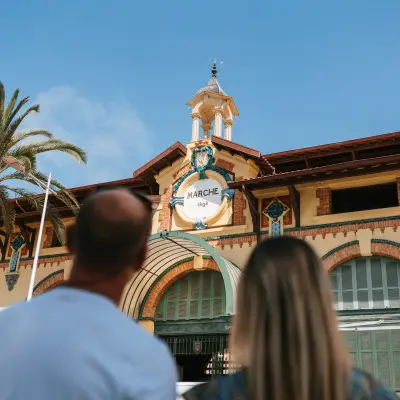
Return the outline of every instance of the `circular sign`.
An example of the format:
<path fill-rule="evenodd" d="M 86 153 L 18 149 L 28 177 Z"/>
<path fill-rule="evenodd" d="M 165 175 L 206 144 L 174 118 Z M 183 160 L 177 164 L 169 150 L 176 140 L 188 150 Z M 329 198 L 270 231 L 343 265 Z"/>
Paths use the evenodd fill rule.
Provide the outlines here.
<path fill-rule="evenodd" d="M 213 179 L 204 179 L 193 182 L 185 191 L 184 196 L 183 213 L 192 221 L 208 219 L 216 215 L 222 203 L 222 187 L 220 183 Z"/>

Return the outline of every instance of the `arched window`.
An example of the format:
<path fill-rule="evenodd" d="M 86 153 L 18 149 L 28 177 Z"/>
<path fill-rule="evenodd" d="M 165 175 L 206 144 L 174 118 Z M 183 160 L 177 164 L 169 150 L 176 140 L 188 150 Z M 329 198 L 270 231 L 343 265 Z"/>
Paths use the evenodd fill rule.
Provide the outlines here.
<path fill-rule="evenodd" d="M 400 262 L 393 259 L 378 257 L 365 257 L 349 261 L 335 268 L 331 273 L 331 277 L 334 300 L 336 310 L 342 310 L 373 309 L 396 308 L 400 308 Z"/>
<path fill-rule="evenodd" d="M 163 295 L 157 307 L 155 319 L 160 321 L 188 319 L 213 318 L 221 316 L 225 307 L 225 289 L 221 273 L 214 271 L 200 271 L 190 273 L 183 277 L 169 287 Z"/>

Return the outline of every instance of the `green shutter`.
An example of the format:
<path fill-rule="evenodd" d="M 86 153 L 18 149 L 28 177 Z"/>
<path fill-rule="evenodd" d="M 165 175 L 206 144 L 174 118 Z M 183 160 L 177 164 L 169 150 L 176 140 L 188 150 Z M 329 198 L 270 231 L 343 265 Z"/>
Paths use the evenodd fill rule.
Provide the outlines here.
<path fill-rule="evenodd" d="M 225 307 L 225 291 L 222 276 L 219 272 L 213 271 L 200 271 L 191 273 L 182 278 L 169 287 L 162 297 L 157 307 L 155 316 L 156 320 L 170 321 L 186 319 L 191 319 L 212 318 L 221 316 Z"/>
<path fill-rule="evenodd" d="M 400 330 L 378 330 L 376 331 L 344 331 L 343 334 L 354 366 L 372 374 L 383 384 L 396 391 L 400 391 Z"/>
<path fill-rule="evenodd" d="M 391 336 L 392 357 L 393 369 L 393 375 L 394 383 L 393 387 L 400 391 L 400 331 L 396 330 L 394 330 L 390 332 Z"/>

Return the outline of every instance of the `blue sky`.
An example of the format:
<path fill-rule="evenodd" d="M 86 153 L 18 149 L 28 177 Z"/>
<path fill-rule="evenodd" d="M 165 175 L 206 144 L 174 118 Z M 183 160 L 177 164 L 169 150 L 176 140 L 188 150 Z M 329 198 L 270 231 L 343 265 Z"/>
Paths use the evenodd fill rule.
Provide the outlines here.
<path fill-rule="evenodd" d="M 54 134 L 83 146 L 89 154 L 89 165 L 80 168 L 66 157 L 57 155 L 42 158 L 41 168 L 70 186 L 74 186 L 127 177 L 138 167 L 176 141 L 187 142 L 191 135 L 191 121 L 186 103 L 197 89 L 205 85 L 210 76 L 209 63 L 216 56 L 224 62 L 219 68 L 219 80 L 224 90 L 234 97 L 240 113 L 233 130 L 233 140 L 268 153 L 400 130 L 400 0 L 367 0 L 209 1 L 177 0 L 173 1 L 93 0 L 21 0 L 2 4 L 2 58 L 0 78 L 10 91 L 17 87 L 42 105 L 42 113 L 30 120 L 28 126 L 50 129 Z"/>

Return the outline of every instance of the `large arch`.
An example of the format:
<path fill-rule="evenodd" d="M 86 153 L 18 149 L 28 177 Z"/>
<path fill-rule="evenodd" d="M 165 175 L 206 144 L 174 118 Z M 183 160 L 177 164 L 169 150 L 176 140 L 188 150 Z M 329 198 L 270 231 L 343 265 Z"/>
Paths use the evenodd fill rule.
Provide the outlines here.
<path fill-rule="evenodd" d="M 144 298 L 141 304 L 139 312 L 139 319 L 154 319 L 157 306 L 161 298 L 171 285 L 184 276 L 192 272 L 200 270 L 209 270 L 220 271 L 215 261 L 211 258 L 203 259 L 200 268 L 196 267 L 194 257 L 182 260 L 182 261 L 171 266 L 158 276 L 152 284 Z"/>
<path fill-rule="evenodd" d="M 153 235 L 149 238 L 148 245 L 148 252 L 145 263 L 142 269 L 128 285 L 123 296 L 122 309 L 124 313 L 133 318 L 138 319 L 140 308 L 152 286 L 156 282 L 159 277 L 163 275 L 172 268 L 176 268 L 190 258 L 197 259 L 206 259 L 211 257 L 215 262 L 222 275 L 224 283 L 226 295 L 226 302 L 225 315 L 234 315 L 236 289 L 239 281 L 241 270 L 236 266 L 216 252 L 214 248 L 203 239 L 194 235 L 185 232 L 177 231 L 169 232 L 165 231 Z"/>
<path fill-rule="evenodd" d="M 60 269 L 48 275 L 39 282 L 38 282 L 34 288 L 33 292 L 33 296 L 37 296 L 45 292 L 54 288 L 64 282 L 64 269 Z"/>

